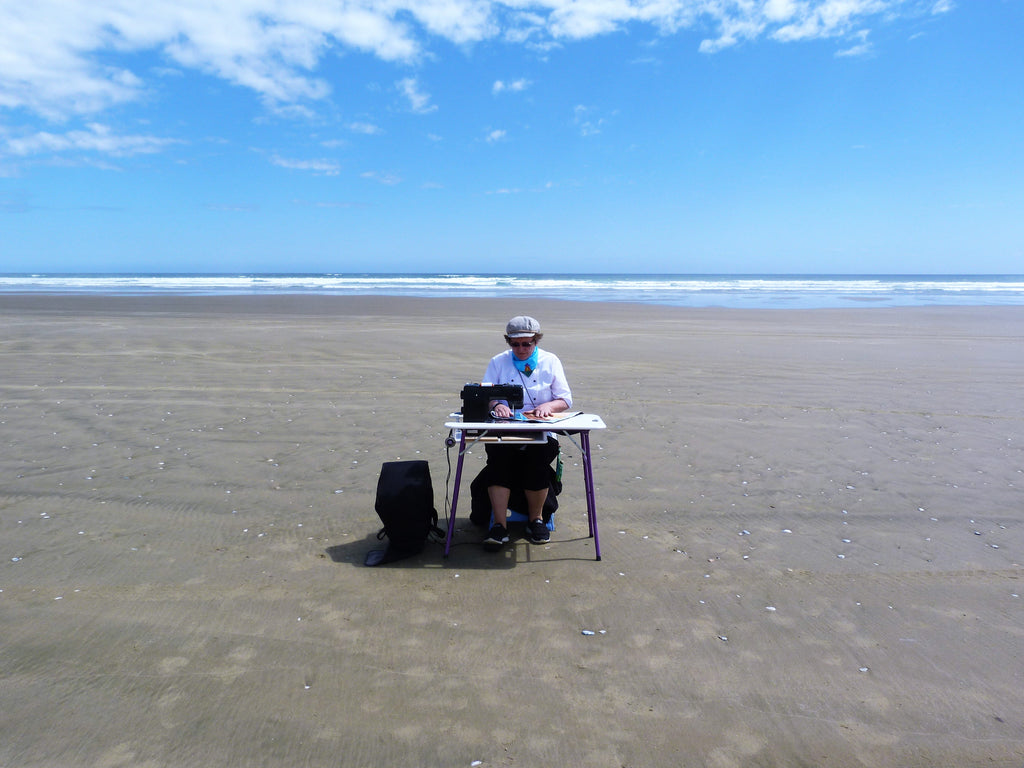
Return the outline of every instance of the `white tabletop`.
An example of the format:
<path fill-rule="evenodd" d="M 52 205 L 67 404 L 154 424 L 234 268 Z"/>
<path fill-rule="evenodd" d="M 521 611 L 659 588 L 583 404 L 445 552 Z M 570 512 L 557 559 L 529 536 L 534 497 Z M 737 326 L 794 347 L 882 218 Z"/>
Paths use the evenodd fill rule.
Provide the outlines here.
<path fill-rule="evenodd" d="M 528 432 L 539 431 L 562 432 L 577 432 L 601 429 L 605 429 L 606 425 L 600 417 L 595 414 L 579 413 L 570 417 L 557 421 L 534 422 L 522 421 L 498 421 L 476 422 L 450 421 L 444 424 L 445 428 L 453 429 L 489 431 L 521 431 Z"/>

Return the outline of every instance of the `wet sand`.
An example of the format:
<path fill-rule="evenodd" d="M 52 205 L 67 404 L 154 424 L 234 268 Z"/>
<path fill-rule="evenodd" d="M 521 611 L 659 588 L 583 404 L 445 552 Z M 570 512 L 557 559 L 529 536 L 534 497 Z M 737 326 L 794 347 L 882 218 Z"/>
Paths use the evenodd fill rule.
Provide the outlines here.
<path fill-rule="evenodd" d="M 1015 766 L 1024 765 L 1024 502 L 1024 309 L 958 308 L 742 311 L 555 302 L 286 297 L 126 298 L 0 296 L 0 766 L 28 766 L 582 766 L 643 768 L 781 766 Z M 479 380 L 510 315 L 526 312 L 542 321 L 545 347 L 562 357 L 579 408 L 601 414 L 609 428 L 592 436 L 603 561 L 597 563 L 587 531 L 578 449 L 564 440 L 565 487 L 551 543 L 536 547 L 519 539 L 499 555 L 484 553 L 462 502 L 450 559 L 432 542 L 420 556 L 375 570 L 361 565 L 380 526 L 373 499 L 382 461 L 427 459 L 442 520 L 450 485 L 444 423 L 464 382 Z M 483 458 L 479 449 L 468 455 L 462 495 Z"/>

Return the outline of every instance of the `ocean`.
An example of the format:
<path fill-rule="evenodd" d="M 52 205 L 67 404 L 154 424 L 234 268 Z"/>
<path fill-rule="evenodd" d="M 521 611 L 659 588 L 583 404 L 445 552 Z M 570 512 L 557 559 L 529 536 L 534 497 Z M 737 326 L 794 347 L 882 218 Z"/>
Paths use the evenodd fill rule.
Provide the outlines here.
<path fill-rule="evenodd" d="M 512 298 L 526 297 L 576 301 L 639 303 L 688 307 L 764 308 L 819 308 L 921 306 L 989 306 L 1024 305 L 1024 275 L 706 275 L 572 274 L 523 275 L 507 274 L 274 274 L 0 274 L 0 294 L 173 295 L 255 295 L 298 294 L 302 295 Z"/>

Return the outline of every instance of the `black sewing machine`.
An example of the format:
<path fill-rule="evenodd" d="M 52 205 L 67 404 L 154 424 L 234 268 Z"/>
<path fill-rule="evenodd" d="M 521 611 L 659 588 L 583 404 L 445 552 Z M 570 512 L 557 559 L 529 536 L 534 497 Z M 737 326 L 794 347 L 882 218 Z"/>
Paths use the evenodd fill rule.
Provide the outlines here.
<path fill-rule="evenodd" d="M 463 422 L 487 422 L 490 418 L 490 402 L 496 400 L 506 401 L 510 409 L 522 409 L 524 402 L 523 386 L 510 384 L 496 385 L 467 384 L 462 388 L 461 397 L 463 401 L 462 418 Z"/>

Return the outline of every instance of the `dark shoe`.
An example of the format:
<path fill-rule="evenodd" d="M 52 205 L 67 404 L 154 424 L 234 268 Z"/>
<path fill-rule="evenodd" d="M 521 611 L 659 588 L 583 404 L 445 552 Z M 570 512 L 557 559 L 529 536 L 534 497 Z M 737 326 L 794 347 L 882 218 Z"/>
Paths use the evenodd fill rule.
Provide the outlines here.
<path fill-rule="evenodd" d="M 505 527 L 499 524 L 496 524 L 491 527 L 487 537 L 483 540 L 484 549 L 493 552 L 499 551 L 504 545 L 510 541 Z"/>
<path fill-rule="evenodd" d="M 550 533 L 546 525 L 542 519 L 528 521 L 526 528 L 527 538 L 530 543 L 539 544 L 547 543 L 550 539 Z"/>

